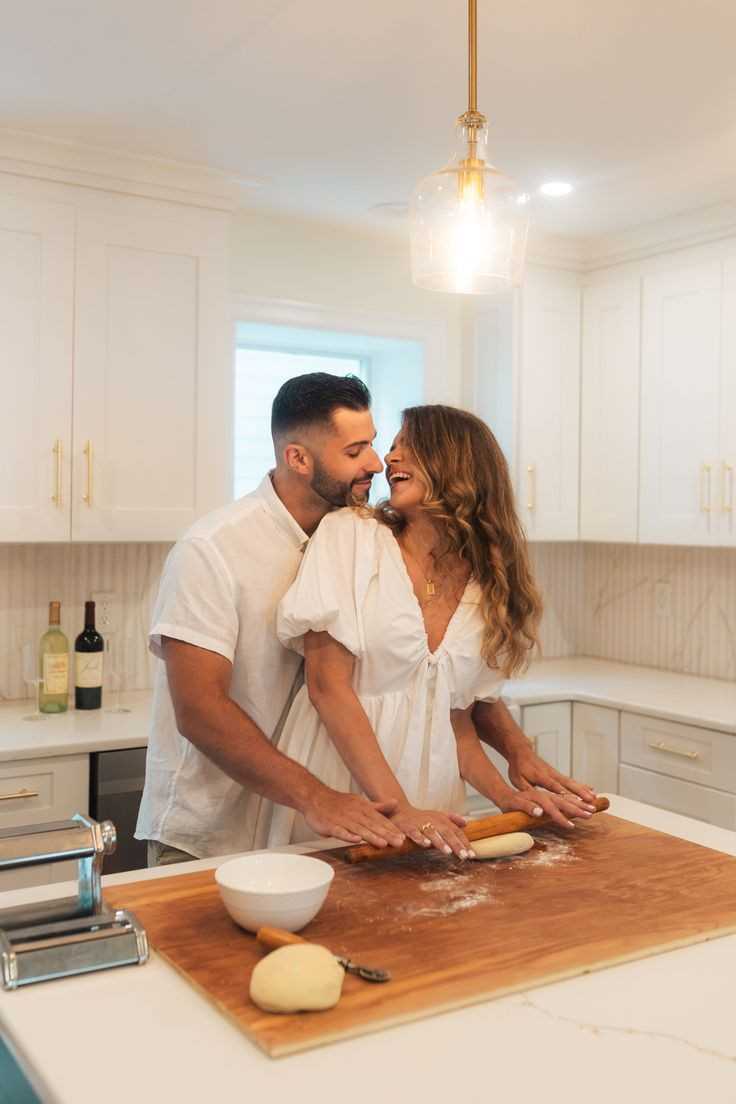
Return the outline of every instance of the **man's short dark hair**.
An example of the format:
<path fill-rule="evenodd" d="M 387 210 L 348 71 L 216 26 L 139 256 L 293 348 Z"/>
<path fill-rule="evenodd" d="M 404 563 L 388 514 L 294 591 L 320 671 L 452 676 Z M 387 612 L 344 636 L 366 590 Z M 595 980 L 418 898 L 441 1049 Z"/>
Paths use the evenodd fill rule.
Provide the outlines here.
<path fill-rule="evenodd" d="M 346 408 L 357 411 L 370 409 L 371 396 L 367 387 L 358 377 L 351 375 L 342 377 L 320 372 L 300 375 L 285 382 L 279 390 L 272 404 L 271 431 L 274 438 L 288 435 L 298 429 L 316 426 L 328 427 L 335 409 Z"/>

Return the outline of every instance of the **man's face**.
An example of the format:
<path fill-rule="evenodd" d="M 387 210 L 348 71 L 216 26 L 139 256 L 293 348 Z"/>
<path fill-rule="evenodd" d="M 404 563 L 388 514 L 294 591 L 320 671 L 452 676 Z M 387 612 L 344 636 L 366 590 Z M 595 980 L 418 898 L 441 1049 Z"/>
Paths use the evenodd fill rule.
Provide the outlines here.
<path fill-rule="evenodd" d="M 312 490 L 329 504 L 336 507 L 344 506 L 353 498 L 367 501 L 373 476 L 383 471 L 383 466 L 373 447 L 376 432 L 370 410 L 357 411 L 346 408 L 339 408 L 333 412 L 331 427 L 321 432 L 310 449 L 313 461 Z"/>

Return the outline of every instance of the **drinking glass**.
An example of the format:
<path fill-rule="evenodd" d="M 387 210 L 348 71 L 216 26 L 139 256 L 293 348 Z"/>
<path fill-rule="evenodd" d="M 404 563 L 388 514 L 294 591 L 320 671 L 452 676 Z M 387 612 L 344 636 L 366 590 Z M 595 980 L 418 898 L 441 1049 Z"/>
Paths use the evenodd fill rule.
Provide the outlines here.
<path fill-rule="evenodd" d="M 23 671 L 23 680 L 27 687 L 34 686 L 35 712 L 24 716 L 22 720 L 34 722 L 48 720 L 47 715 L 40 711 L 40 692 L 43 685 L 43 679 L 39 676 L 36 661 L 36 652 L 34 646 L 30 643 L 25 643 L 22 649 Z"/>
<path fill-rule="evenodd" d="M 131 713 L 130 709 L 120 704 L 120 696 L 122 681 L 122 670 L 118 659 L 117 650 L 113 645 L 113 638 L 109 635 L 104 638 L 105 665 L 111 697 L 111 703 L 104 711 L 113 714 L 120 714 Z"/>

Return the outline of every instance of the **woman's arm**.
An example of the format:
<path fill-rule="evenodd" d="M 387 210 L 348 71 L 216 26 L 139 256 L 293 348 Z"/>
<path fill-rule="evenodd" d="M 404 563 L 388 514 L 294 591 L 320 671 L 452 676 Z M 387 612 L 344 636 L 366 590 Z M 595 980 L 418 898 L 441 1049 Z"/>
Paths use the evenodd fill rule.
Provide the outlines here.
<path fill-rule="evenodd" d="M 461 776 L 480 793 L 490 798 L 502 812 L 518 810 L 539 818 L 545 813 L 558 823 L 568 827 L 575 827 L 556 805 L 557 797 L 531 788 L 519 791 L 512 788 L 488 758 L 483 750 L 473 719 L 472 706 L 467 709 L 451 711 L 451 719 L 457 742 L 458 763 Z M 581 810 L 575 815 L 590 816 Z"/>
<path fill-rule="evenodd" d="M 304 639 L 305 671 L 309 696 L 340 756 L 365 794 L 373 801 L 398 801 L 398 811 L 390 819 L 415 842 L 422 846 L 433 845 L 441 850 L 466 856 L 470 845 L 458 826 L 465 823 L 464 818 L 431 810 L 417 810 L 411 805 L 382 752 L 367 716 L 352 686 L 354 656 L 326 632 L 309 632 Z M 421 823 L 431 823 L 435 830 L 425 834 L 421 830 Z"/>

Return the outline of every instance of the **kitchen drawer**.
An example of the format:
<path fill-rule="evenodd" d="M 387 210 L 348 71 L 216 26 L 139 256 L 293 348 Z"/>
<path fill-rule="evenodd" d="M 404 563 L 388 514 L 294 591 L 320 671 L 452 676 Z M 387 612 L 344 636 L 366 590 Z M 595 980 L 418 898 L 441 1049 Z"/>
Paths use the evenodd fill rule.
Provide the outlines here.
<path fill-rule="evenodd" d="M 624 712 L 621 716 L 621 761 L 676 778 L 736 794 L 736 736 L 698 727 L 658 719 L 642 715 Z"/>
<path fill-rule="evenodd" d="M 669 777 L 646 770 L 622 764 L 619 773 L 620 795 L 665 809 L 731 830 L 736 829 L 736 796 L 711 788 Z"/>
<path fill-rule="evenodd" d="M 0 829 L 9 828 L 66 819 L 76 812 L 87 814 L 89 799 L 89 757 L 85 755 L 30 759 L 0 763 Z M 23 888 L 76 878 L 77 862 L 70 862 L 15 871 L 0 871 L 0 891 Z"/>

